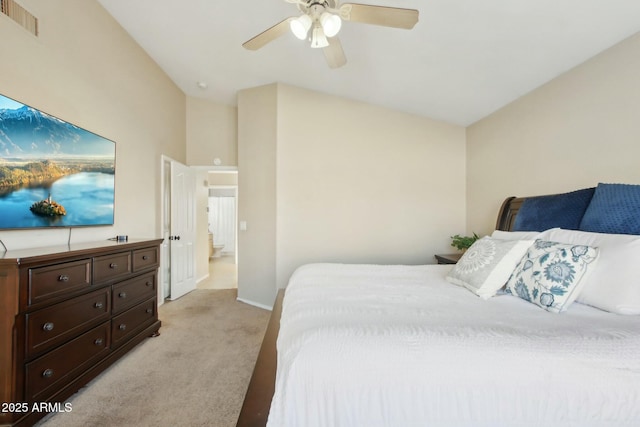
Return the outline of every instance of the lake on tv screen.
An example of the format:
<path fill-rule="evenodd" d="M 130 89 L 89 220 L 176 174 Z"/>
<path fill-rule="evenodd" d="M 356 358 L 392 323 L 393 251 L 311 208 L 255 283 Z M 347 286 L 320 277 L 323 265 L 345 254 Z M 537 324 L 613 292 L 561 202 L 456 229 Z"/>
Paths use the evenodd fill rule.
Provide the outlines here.
<path fill-rule="evenodd" d="M 103 225 L 113 224 L 114 206 L 114 174 L 98 172 L 80 172 L 60 178 L 49 184 L 36 187 L 25 187 L 0 195 L 0 228 L 25 228 L 55 226 L 61 227 Z M 49 197 L 66 211 L 65 215 L 46 216 L 37 214 L 31 211 L 31 206 L 44 200 L 48 201 Z"/>

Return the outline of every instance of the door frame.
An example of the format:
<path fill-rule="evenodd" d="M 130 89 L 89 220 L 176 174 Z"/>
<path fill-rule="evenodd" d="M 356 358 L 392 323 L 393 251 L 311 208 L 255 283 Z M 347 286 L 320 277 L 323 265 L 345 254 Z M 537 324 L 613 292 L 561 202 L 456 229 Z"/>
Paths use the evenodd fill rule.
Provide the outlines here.
<path fill-rule="evenodd" d="M 171 167 L 170 164 L 175 159 L 162 154 L 160 164 L 160 218 L 158 234 L 164 239 L 161 245 L 160 265 L 158 279 L 158 299 L 159 297 L 158 305 L 164 304 L 165 300 L 167 296 L 165 290 L 165 281 L 170 281 L 170 274 L 167 273 L 167 268 L 170 268 L 170 245 L 165 234 L 165 221 L 167 221 L 170 229 L 170 203 L 167 198 L 171 196 L 166 188 L 168 184 L 170 192 Z M 167 213 L 167 205 L 169 210 Z M 167 264 L 167 257 L 168 259 L 168 267 Z"/>

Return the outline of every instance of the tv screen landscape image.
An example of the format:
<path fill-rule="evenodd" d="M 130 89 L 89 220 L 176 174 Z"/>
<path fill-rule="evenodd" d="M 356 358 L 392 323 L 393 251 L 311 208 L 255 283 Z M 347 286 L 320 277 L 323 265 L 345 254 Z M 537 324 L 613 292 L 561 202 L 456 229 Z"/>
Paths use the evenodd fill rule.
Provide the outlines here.
<path fill-rule="evenodd" d="M 0 94 L 0 229 L 23 229 L 49 227 L 72 227 L 113 225 L 115 197 L 115 143 L 100 136 Z"/>

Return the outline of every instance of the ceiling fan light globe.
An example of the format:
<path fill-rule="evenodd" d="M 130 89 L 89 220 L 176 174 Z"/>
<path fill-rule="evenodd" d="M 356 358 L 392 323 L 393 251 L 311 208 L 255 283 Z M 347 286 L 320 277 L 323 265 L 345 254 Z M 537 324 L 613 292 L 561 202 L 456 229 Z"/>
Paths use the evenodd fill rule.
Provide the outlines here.
<path fill-rule="evenodd" d="M 341 28 L 341 24 L 342 22 L 341 18 L 337 15 L 332 14 L 324 11 L 320 18 L 320 22 L 324 31 L 324 34 L 328 37 L 333 37 L 338 34 Z"/>
<path fill-rule="evenodd" d="M 323 48 L 328 46 L 329 44 L 327 39 L 321 26 L 315 26 L 312 33 L 311 44 L 311 48 Z"/>
<path fill-rule="evenodd" d="M 305 40 L 312 23 L 311 17 L 307 15 L 303 15 L 298 18 L 291 21 L 290 24 L 290 28 L 292 32 L 297 38 L 301 40 Z"/>

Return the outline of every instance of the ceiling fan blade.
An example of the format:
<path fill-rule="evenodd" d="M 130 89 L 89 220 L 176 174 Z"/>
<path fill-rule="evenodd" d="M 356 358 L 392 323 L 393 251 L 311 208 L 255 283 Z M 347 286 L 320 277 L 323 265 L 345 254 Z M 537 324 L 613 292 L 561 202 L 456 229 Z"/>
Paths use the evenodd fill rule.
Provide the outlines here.
<path fill-rule="evenodd" d="M 259 34 L 247 41 L 241 45 L 245 48 L 249 50 L 257 50 L 272 41 L 286 33 L 289 29 L 289 22 L 296 18 L 289 17 Z"/>
<path fill-rule="evenodd" d="M 340 41 L 337 36 L 332 38 L 328 38 L 329 45 L 323 48 L 324 55 L 327 62 L 330 68 L 338 68 L 346 64 L 346 58 Z"/>
<path fill-rule="evenodd" d="M 344 3 L 340 8 L 340 15 L 345 20 L 370 24 L 397 28 L 412 29 L 418 21 L 419 14 L 419 10 L 359 4 Z"/>

